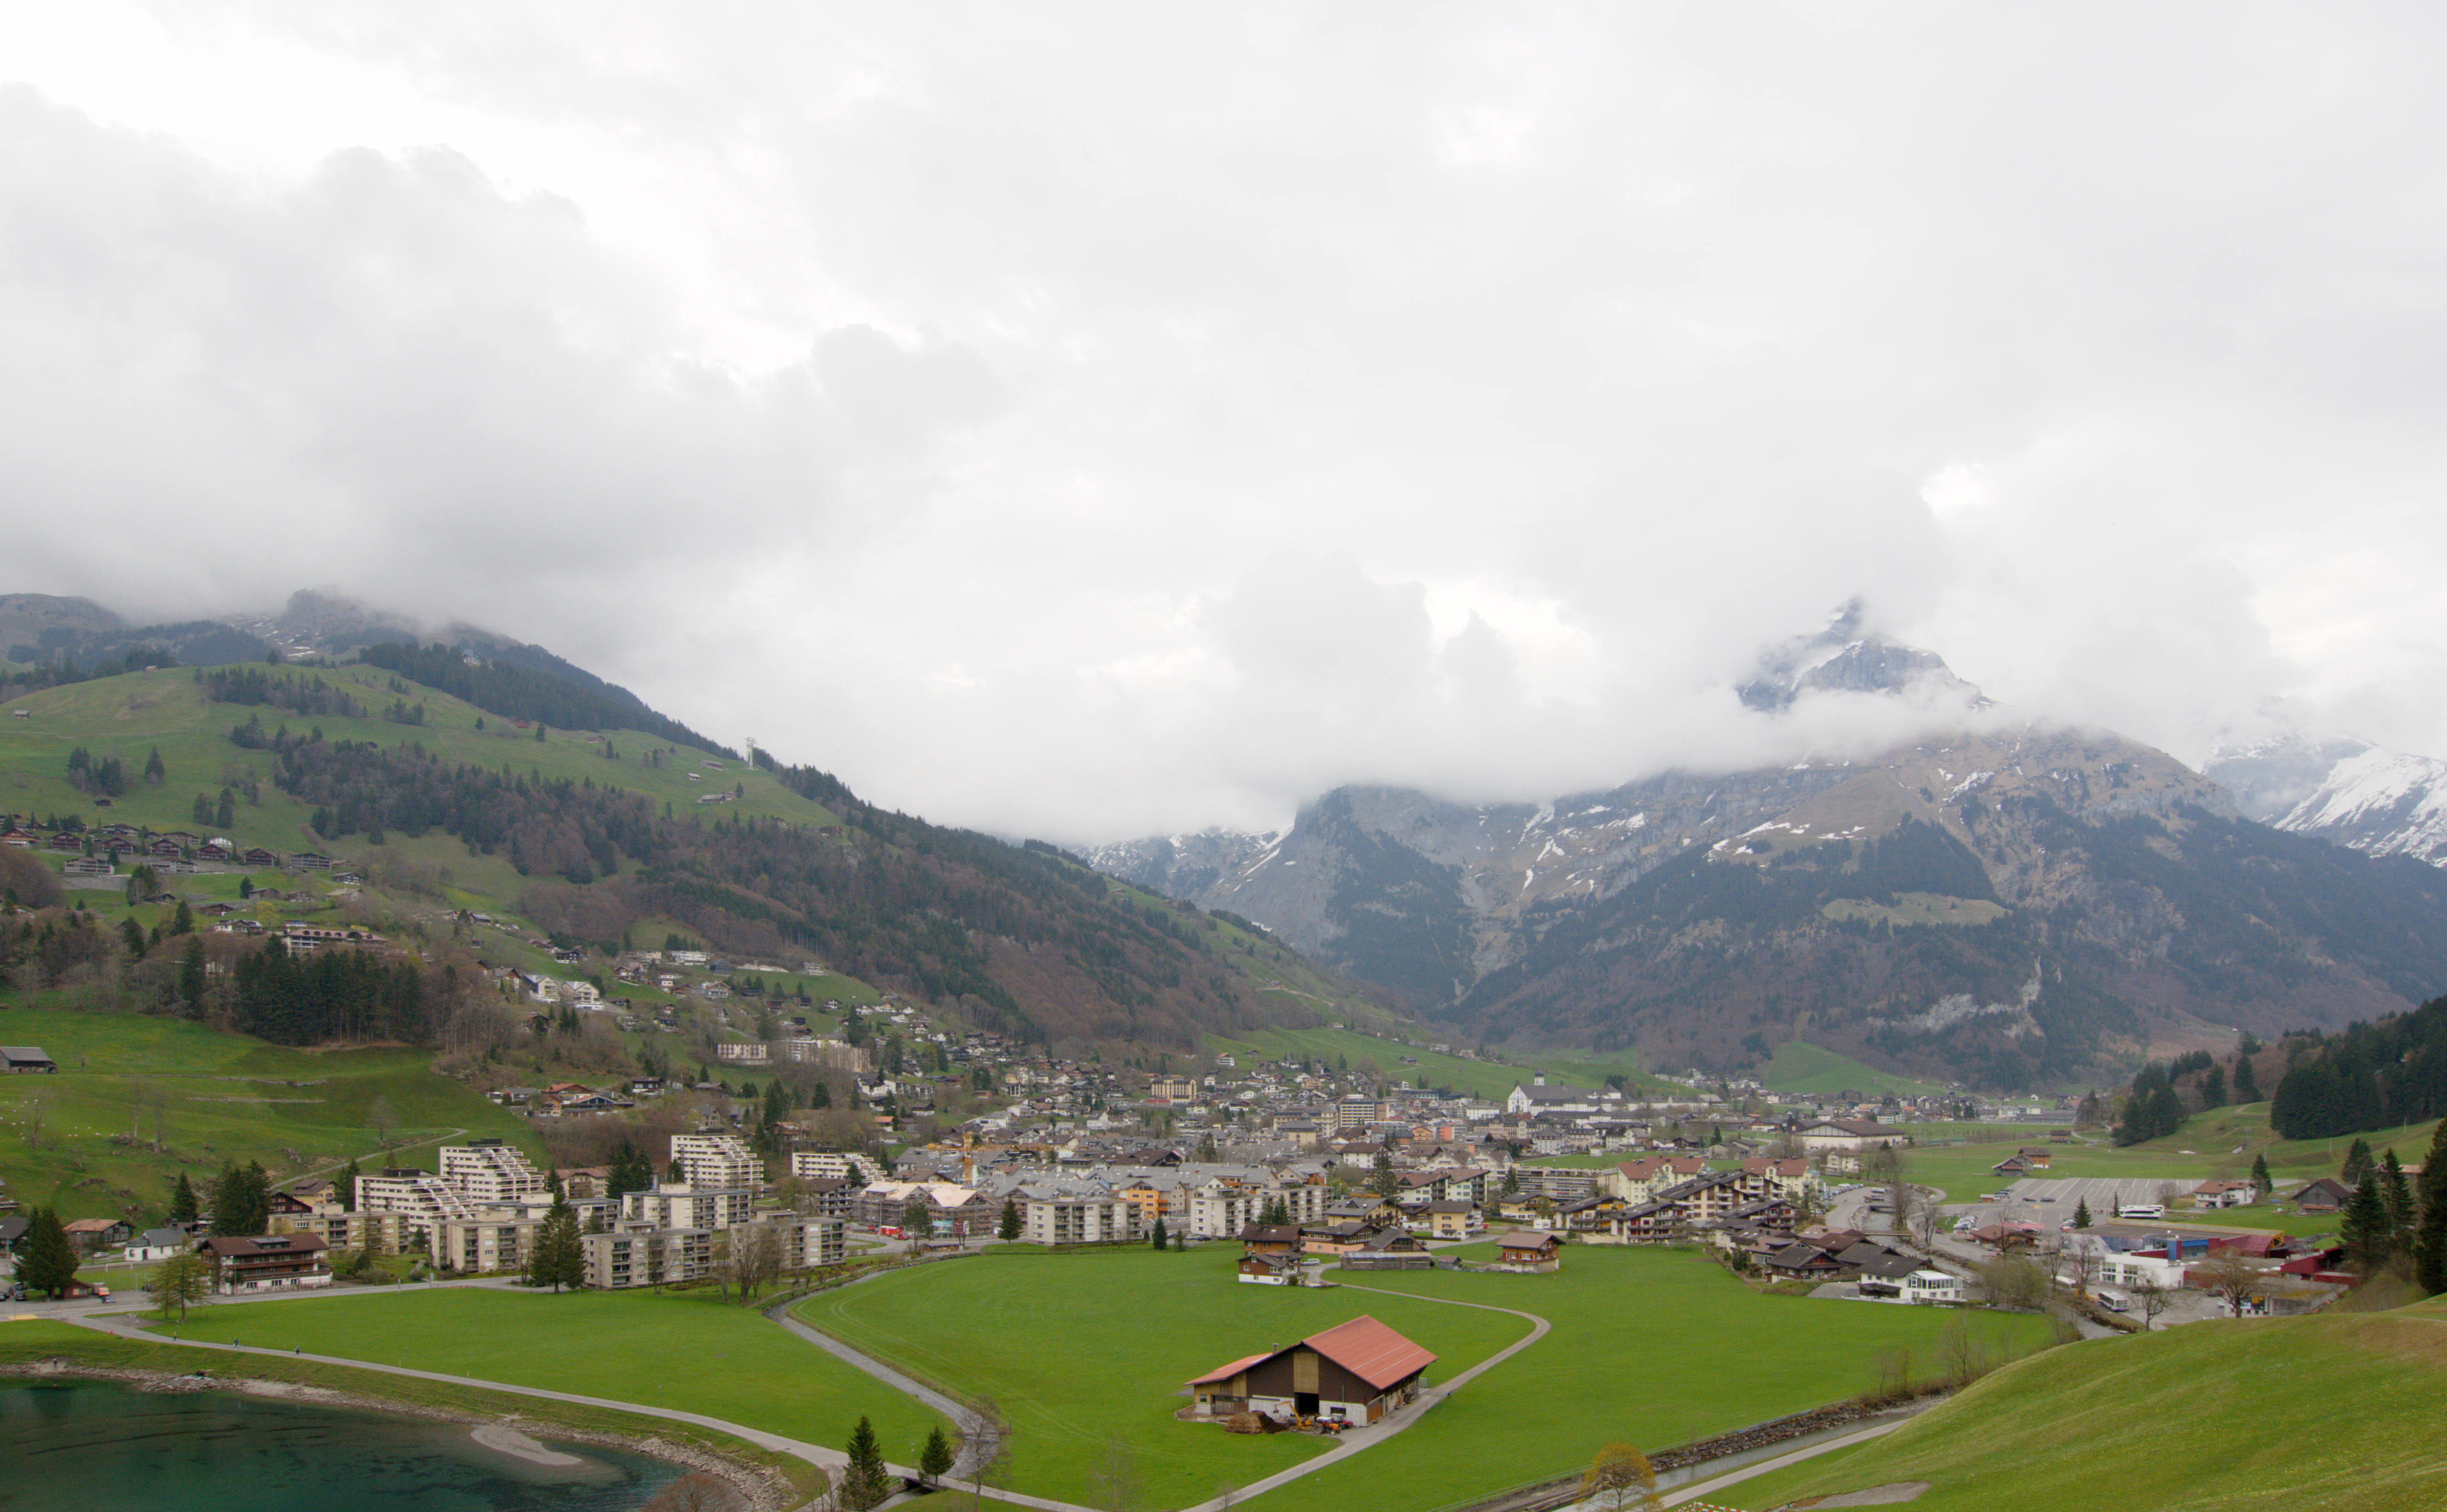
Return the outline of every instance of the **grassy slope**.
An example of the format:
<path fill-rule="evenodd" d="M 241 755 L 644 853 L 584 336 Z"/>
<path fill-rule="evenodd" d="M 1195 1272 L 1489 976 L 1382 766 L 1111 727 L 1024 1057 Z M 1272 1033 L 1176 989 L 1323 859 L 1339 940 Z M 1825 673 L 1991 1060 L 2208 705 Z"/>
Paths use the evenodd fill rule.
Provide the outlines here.
<path fill-rule="evenodd" d="M 2447 1506 L 2447 1457 L 2438 1453 L 2438 1404 L 2447 1386 L 2447 1314 L 2435 1303 L 2387 1314 L 2202 1323 L 2165 1332 L 2084 1342 L 2011 1366 L 1885 1439 L 1736 1487 L 1715 1500 L 1751 1509 L 1908 1479 L 1932 1483 L 1915 1512 L 1966 1512 L 2007 1504 L 2033 1512 L 2124 1505 L 2185 1512 L 2284 1507 L 2289 1512 Z"/>
<path fill-rule="evenodd" d="M 1940 1094 L 1944 1088 L 1876 1069 L 1836 1052 L 1800 1040 L 1788 1039 L 1777 1046 L 1774 1057 L 1756 1072 L 1759 1081 L 1772 1090 L 1793 1094 L 1833 1094 L 1850 1090 L 1873 1096 L 1889 1092 L 1910 1096 Z"/>
<path fill-rule="evenodd" d="M 0 1323 L 0 1366 L 20 1366 L 48 1359 L 65 1359 L 92 1368 L 183 1372 L 203 1370 L 220 1377 L 289 1382 L 494 1417 L 516 1416 L 546 1440 L 555 1426 L 587 1431 L 646 1436 L 695 1446 L 743 1463 L 778 1472 L 807 1495 L 820 1493 L 819 1471 L 795 1457 L 768 1451 L 740 1439 L 692 1425 L 304 1361 L 267 1356 L 207 1356 L 182 1347 L 117 1338 L 64 1323 L 29 1319 Z"/>
<path fill-rule="evenodd" d="M 918 1444 L 942 1420 L 894 1390 L 771 1324 L 753 1310 L 719 1301 L 711 1291 L 677 1294 L 626 1292 L 553 1295 L 486 1289 L 402 1290 L 384 1294 L 262 1303 L 218 1304 L 191 1314 L 180 1331 L 184 1337 L 302 1346 L 306 1351 L 700 1412 L 798 1439 L 841 1447 L 861 1414 L 871 1418 L 887 1460 L 912 1465 Z"/>
<path fill-rule="evenodd" d="M 208 703 L 186 669 L 107 678 L 24 694 L 6 705 L 31 712 L 28 720 L 0 719 L 0 807 L 41 814 L 75 812 L 165 829 L 193 828 L 192 803 L 198 790 L 215 796 L 227 776 L 250 772 L 262 783 L 261 806 L 240 805 L 230 837 L 241 844 L 294 851 L 312 843 L 303 827 L 312 810 L 271 787 L 272 755 L 238 748 L 227 740 L 228 729 L 257 713 L 269 729 L 285 721 L 295 730 L 319 726 L 329 737 L 390 745 L 411 741 L 446 759 L 618 785 L 681 808 L 716 786 L 745 785 L 746 798 L 722 809 L 726 815 L 770 816 L 819 828 L 839 824 L 829 811 L 784 788 L 768 774 L 745 771 L 735 760 L 693 784 L 686 779 L 705 753 L 685 749 L 658 769 L 644 765 L 645 752 L 665 743 L 640 732 L 607 731 L 619 759 L 608 760 L 577 733 L 555 730 L 542 743 L 450 696 L 411 684 L 410 701 L 426 704 L 427 724 L 411 728 L 377 719 L 300 718 L 276 709 Z M 82 745 L 98 759 L 115 755 L 141 773 L 150 747 L 160 747 L 169 777 L 159 790 L 135 782 L 110 811 L 100 810 L 65 781 L 69 748 Z M 370 709 L 387 708 L 394 698 L 380 669 L 349 667 L 303 671 L 342 689 Z M 484 870 L 464 847 L 444 838 L 454 872 L 465 868 L 514 897 L 516 888 Z"/>
<path fill-rule="evenodd" d="M 1151 1506 L 1177 1506 L 1211 1494 L 1223 1479 L 1243 1484 L 1303 1456 L 1281 1439 L 1246 1439 L 1171 1420 L 1182 1383 L 1201 1370 L 1364 1313 L 1378 1316 L 1444 1356 L 1430 1376 L 1439 1380 L 1520 1336 L 1521 1325 L 1504 1314 L 1435 1306 L 1349 1287 L 1314 1293 L 1240 1286 L 1231 1279 L 1232 1256 L 1219 1246 L 1186 1256 L 1017 1257 L 906 1272 L 827 1295 L 806 1309 L 810 1320 L 969 1393 L 993 1396 L 1015 1427 L 1014 1486 L 1076 1500 L 1110 1435 L 1131 1448 Z M 1872 1384 L 1879 1353 L 1905 1345 L 1925 1358 L 1945 1317 L 1925 1310 L 1758 1297 L 1702 1258 L 1675 1252 L 1575 1249 L 1555 1276 L 1436 1274 L 1367 1277 L 1381 1290 L 1523 1309 L 1549 1318 L 1555 1332 L 1482 1378 L 1395 1443 L 1265 1496 L 1269 1512 L 1388 1512 L 1444 1503 L 1577 1467 L 1613 1438 L 1658 1447 L 1848 1397 Z M 1975 1320 L 2003 1350 L 2028 1349 L 2044 1335 L 2038 1320 L 1983 1315 Z"/>
<path fill-rule="evenodd" d="M 1635 1087 L 1655 1087 L 1654 1080 L 1641 1074 L 1634 1051 L 1603 1056 L 1561 1051 L 1517 1064 L 1488 1062 L 1433 1053 L 1424 1048 L 1348 1029 L 1320 1028 L 1302 1030 L 1270 1030 L 1233 1037 L 1208 1036 L 1207 1049 L 1230 1050 L 1242 1057 L 1244 1068 L 1250 1054 L 1272 1060 L 1289 1054 L 1303 1054 L 1331 1066 L 1346 1061 L 1354 1069 L 1372 1060 L 1386 1077 L 1414 1084 L 1424 1076 L 1431 1086 L 1447 1087 L 1479 1098 L 1501 1098 L 1538 1069 L 1546 1070 L 1551 1082 L 1595 1087 L 1615 1073 L 1630 1076 Z M 1413 1038 L 1442 1040 L 1432 1026 L 1413 1028 Z M 1400 1064 L 1403 1055 L 1416 1057 L 1416 1065 Z"/>
<path fill-rule="evenodd" d="M 57 1203 L 65 1218 L 121 1216 L 132 1202 L 148 1220 L 165 1216 L 170 1187 L 180 1168 L 199 1180 L 231 1161 L 257 1160 L 278 1176 L 370 1155 L 377 1146 L 370 1117 L 377 1096 L 389 1104 L 402 1162 L 432 1164 L 431 1144 L 453 1130 L 507 1138 L 540 1156 L 542 1148 L 527 1125 L 460 1084 L 431 1072 L 427 1053 L 391 1047 L 321 1052 L 293 1049 L 169 1018 L 16 1007 L 0 1012 L 0 1037 L 43 1046 L 63 1067 L 58 1075 L 0 1077 L 0 1181 L 23 1203 Z M 29 1148 L 25 1137 L 35 1100 L 41 1101 L 42 1145 Z M 151 1152 L 157 1111 L 165 1123 L 166 1156 Z M 142 1149 L 123 1144 L 133 1114 L 148 1145 Z"/>

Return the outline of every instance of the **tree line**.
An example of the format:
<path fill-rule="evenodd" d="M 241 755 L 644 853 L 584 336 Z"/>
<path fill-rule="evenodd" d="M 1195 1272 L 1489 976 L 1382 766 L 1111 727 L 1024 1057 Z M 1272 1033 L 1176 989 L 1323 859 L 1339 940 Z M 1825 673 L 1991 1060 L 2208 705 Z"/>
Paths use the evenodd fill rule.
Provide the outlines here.
<path fill-rule="evenodd" d="M 2272 1095 L 2270 1118 L 2277 1134 L 2287 1139 L 2329 1138 L 2427 1121 L 2447 1114 L 2447 995 L 2411 1011 L 2351 1027 L 2338 1034 L 2288 1036 L 2290 1065 Z"/>

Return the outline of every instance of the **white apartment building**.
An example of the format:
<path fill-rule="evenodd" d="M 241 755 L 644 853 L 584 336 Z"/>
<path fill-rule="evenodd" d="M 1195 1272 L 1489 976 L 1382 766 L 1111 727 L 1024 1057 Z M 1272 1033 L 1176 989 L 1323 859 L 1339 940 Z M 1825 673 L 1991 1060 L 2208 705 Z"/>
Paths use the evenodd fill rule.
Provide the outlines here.
<path fill-rule="evenodd" d="M 546 1178 L 535 1169 L 521 1151 L 498 1139 L 485 1139 L 439 1148 L 440 1178 L 472 1201 L 490 1203 L 511 1202 L 525 1197 L 543 1195 L 547 1189 Z"/>
<path fill-rule="evenodd" d="M 1264 1198 L 1258 1192 L 1247 1188 L 1194 1192 L 1188 1201 L 1188 1232 L 1193 1238 L 1228 1238 L 1236 1237 L 1244 1226 L 1255 1222 L 1264 1206 Z"/>
<path fill-rule="evenodd" d="M 582 1235 L 580 1243 L 586 1257 L 587 1285 L 600 1289 L 615 1289 L 700 1279 L 711 1275 L 714 1235 L 708 1229 L 625 1231 Z"/>
<path fill-rule="evenodd" d="M 851 1167 L 857 1165 L 862 1175 L 873 1168 L 875 1163 L 844 1152 L 802 1150 L 790 1154 L 791 1176 L 806 1180 L 852 1180 Z"/>
<path fill-rule="evenodd" d="M 356 1208 L 361 1212 L 399 1213 L 403 1230 L 425 1230 L 446 1219 L 473 1219 L 474 1207 L 461 1192 L 439 1176 L 418 1168 L 388 1168 L 376 1174 L 359 1176 L 356 1180 Z"/>
<path fill-rule="evenodd" d="M 1029 1242 L 1050 1245 L 1132 1241 L 1142 1238 L 1137 1205 L 1111 1195 L 1064 1196 L 1042 1198 L 1030 1197 L 1022 1199 L 1023 1237 Z"/>
<path fill-rule="evenodd" d="M 745 1188 L 753 1190 L 763 1186 L 763 1163 L 737 1136 L 723 1134 L 673 1135 L 671 1142 L 672 1158 L 681 1165 L 688 1185 L 699 1188 Z"/>
<path fill-rule="evenodd" d="M 624 1194 L 618 1219 L 623 1226 L 667 1229 L 699 1228 L 709 1230 L 726 1229 L 751 1221 L 752 1195 L 745 1186 L 704 1188 L 691 1182 L 662 1183 L 647 1191 Z"/>

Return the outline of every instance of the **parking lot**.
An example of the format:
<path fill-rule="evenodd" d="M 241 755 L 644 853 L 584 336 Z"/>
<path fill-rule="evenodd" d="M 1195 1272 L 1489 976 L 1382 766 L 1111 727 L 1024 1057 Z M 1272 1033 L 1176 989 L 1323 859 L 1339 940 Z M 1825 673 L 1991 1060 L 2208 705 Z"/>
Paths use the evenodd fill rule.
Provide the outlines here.
<path fill-rule="evenodd" d="M 1969 1214 L 1977 1226 L 2002 1221 L 2033 1222 L 2054 1229 L 2071 1221 L 2079 1207 L 2087 1202 L 2096 1229 L 2115 1232 L 2132 1226 L 2114 1223 L 2113 1216 L 2118 1203 L 2160 1202 L 2162 1187 L 2185 1194 L 2198 1183 L 2165 1180 L 2063 1179 L 2025 1178 L 1999 1190 L 2008 1195 L 2002 1202 L 1948 1203 L 1944 1210 L 1949 1217 Z M 2210 1220 L 2248 1225 L 2248 1207 L 2221 1213 L 2180 1211 L 2169 1200 L 2169 1221 Z"/>

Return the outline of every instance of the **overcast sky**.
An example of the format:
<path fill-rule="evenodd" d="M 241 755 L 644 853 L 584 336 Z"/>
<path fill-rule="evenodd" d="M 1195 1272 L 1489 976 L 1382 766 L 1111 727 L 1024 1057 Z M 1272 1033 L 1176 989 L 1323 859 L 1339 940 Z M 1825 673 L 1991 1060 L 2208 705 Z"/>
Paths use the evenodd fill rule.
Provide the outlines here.
<path fill-rule="evenodd" d="M 2436 8 L 949 5 L 0 5 L 0 492 L 9 589 L 88 595 L 136 615 L 229 612 L 315 586 L 544 643 L 707 731 L 834 769 L 869 799 L 944 820 L 1081 842 L 1205 824 L 1271 825 L 1337 782 L 1401 781 L 1464 798 L 1525 798 L 1901 733 L 1833 709 L 1782 730 L 1736 709 L 1730 690 L 1762 644 L 1812 626 L 1848 595 L 2020 711 L 2111 726 L 2198 761 L 2214 732 L 2280 695 L 2311 723 L 2447 755 L 2446 425 L 2447 111 Z"/>

